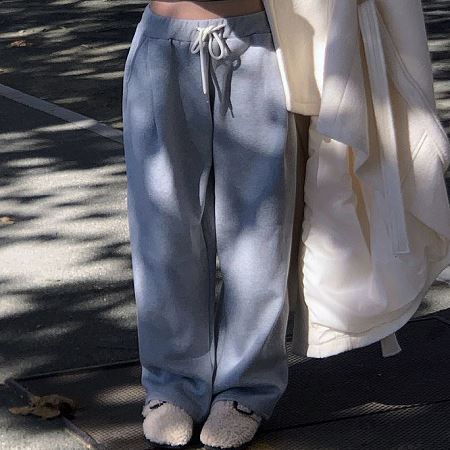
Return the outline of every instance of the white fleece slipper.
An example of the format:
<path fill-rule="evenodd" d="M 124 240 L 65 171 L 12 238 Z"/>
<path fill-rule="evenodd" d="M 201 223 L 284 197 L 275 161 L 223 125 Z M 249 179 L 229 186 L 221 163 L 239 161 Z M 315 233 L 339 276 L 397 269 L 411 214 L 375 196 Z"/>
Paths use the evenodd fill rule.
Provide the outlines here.
<path fill-rule="evenodd" d="M 185 410 L 178 406 L 166 401 L 153 399 L 143 406 L 142 414 L 145 418 L 143 422 L 143 432 L 148 442 L 155 448 L 185 448 L 191 439 L 193 431 L 193 419 Z"/>
<path fill-rule="evenodd" d="M 253 438 L 263 418 L 250 409 L 234 400 L 219 400 L 212 405 L 208 418 L 202 428 L 200 435 L 200 439 L 207 450 L 241 449 L 249 443 Z"/>

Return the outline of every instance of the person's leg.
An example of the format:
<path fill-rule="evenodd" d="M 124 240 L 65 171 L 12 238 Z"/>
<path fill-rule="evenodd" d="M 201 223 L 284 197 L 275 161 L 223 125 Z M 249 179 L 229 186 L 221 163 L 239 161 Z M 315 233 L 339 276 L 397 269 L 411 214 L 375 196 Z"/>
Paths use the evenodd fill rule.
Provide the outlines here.
<path fill-rule="evenodd" d="M 128 214 L 137 315 L 140 360 L 142 365 L 142 383 L 146 390 L 146 403 L 153 399 L 165 400 L 183 408 L 198 422 L 208 414 L 211 398 L 213 363 L 211 345 L 215 345 L 212 335 L 215 264 L 215 252 L 212 186 L 210 176 L 212 161 L 212 124 L 210 107 L 203 96 L 198 61 L 189 51 L 189 42 L 165 37 L 143 35 L 135 43 L 125 73 L 123 116 L 124 122 L 124 142 L 128 187 Z M 144 21 L 140 26 L 157 33 L 159 29 Z"/>
<path fill-rule="evenodd" d="M 214 63 L 213 73 L 218 87 L 214 105 L 214 123 L 213 156 L 215 171 L 216 220 L 217 249 L 223 280 L 223 296 L 218 316 L 217 366 L 213 385 L 214 403 L 219 400 L 236 400 L 267 419 L 272 415 L 273 408 L 287 387 L 288 377 L 288 364 L 285 346 L 285 337 L 289 310 L 287 286 L 295 202 L 296 178 L 296 131 L 294 117 L 286 108 L 284 92 L 271 34 L 267 26 L 268 31 L 226 41 L 232 52 L 229 58 Z"/>
<path fill-rule="evenodd" d="M 144 12 L 145 38 L 136 40 L 124 79 L 124 140 L 127 164 L 129 221 L 143 385 L 147 392 L 147 399 L 167 400 L 182 407 L 200 422 L 207 415 L 212 397 L 215 351 L 212 337 L 215 254 L 214 225 L 219 226 L 221 268 L 224 276 L 224 296 L 219 313 L 218 362 L 214 391 L 219 397 L 239 400 L 267 418 L 287 385 L 287 360 L 284 344 L 288 307 L 286 290 L 295 185 L 293 144 L 288 139 L 289 120 L 268 22 L 264 12 L 221 19 L 186 20 L 152 15 L 148 6 Z M 217 96 L 211 106 L 203 92 L 199 54 L 191 54 L 191 43 L 200 36 L 197 27 L 223 24 L 221 35 L 235 50 L 230 61 L 211 60 L 216 76 L 224 77 L 216 93 L 210 79 L 210 91 Z M 210 173 L 213 167 L 216 200 L 208 187 L 212 186 Z M 219 215 L 214 223 L 214 205 Z"/>

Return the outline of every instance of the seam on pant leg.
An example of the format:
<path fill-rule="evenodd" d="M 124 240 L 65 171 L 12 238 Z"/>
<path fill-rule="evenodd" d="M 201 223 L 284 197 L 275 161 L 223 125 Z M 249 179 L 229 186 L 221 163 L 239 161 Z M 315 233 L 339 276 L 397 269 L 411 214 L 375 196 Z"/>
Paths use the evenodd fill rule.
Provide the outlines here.
<path fill-rule="evenodd" d="M 215 360 L 212 356 L 211 351 L 211 336 L 214 341 L 214 330 L 211 318 L 211 313 L 213 301 L 212 295 L 212 291 L 215 292 L 215 274 L 214 277 L 214 282 L 212 282 L 213 275 L 215 271 L 211 272 L 212 262 L 210 252 L 210 243 L 205 234 L 205 230 L 202 226 L 202 234 L 206 250 L 208 273 L 208 335 L 209 337 L 208 348 L 211 365 L 211 373 L 214 374 Z M 208 179 L 206 184 L 205 197 L 205 205 L 202 215 L 202 219 L 205 212 L 205 207 L 209 216 L 211 206 L 210 204 L 211 172 L 213 166 L 212 161 L 208 173 Z M 207 232 L 210 233 L 210 217 L 207 217 Z M 212 385 L 212 375 L 211 377 L 211 387 Z M 215 350 L 215 342 L 214 344 L 214 352 Z"/>

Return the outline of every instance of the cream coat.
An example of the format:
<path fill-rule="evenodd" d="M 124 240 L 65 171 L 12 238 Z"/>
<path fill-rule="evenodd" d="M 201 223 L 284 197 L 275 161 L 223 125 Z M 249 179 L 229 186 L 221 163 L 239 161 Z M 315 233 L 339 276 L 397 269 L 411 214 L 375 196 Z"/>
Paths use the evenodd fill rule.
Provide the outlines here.
<path fill-rule="evenodd" d="M 299 141 L 298 199 L 294 232 L 289 298 L 294 315 L 293 352 L 313 357 L 325 357 L 381 341 L 384 357 L 400 352 L 395 334 L 415 313 L 433 281 L 450 262 L 450 209 L 443 175 L 449 165 L 450 152 L 447 137 L 437 117 L 433 89 L 433 78 L 420 0 L 263 0 L 271 28 L 285 90 L 287 109 L 295 114 Z"/>

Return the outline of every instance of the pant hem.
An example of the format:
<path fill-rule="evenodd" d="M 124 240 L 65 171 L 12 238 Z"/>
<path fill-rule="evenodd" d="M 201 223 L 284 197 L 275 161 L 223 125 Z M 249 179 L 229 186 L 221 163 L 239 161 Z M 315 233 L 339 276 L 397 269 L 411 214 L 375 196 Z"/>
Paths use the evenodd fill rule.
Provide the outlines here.
<path fill-rule="evenodd" d="M 145 400 L 145 405 L 152 400 L 163 400 L 171 403 L 179 407 L 189 414 L 195 423 L 199 423 L 205 420 L 205 415 L 200 415 L 192 406 L 189 402 L 184 400 L 179 397 L 175 396 L 165 393 L 157 393 L 153 392 L 151 395 L 147 396 Z"/>
<path fill-rule="evenodd" d="M 211 406 L 218 401 L 224 400 L 235 401 L 236 401 L 242 405 L 252 410 L 258 415 L 260 416 L 267 421 L 272 416 L 272 412 L 262 411 L 257 407 L 254 406 L 246 400 L 242 400 L 238 398 L 228 397 L 218 395 L 214 399 L 211 404 Z"/>

